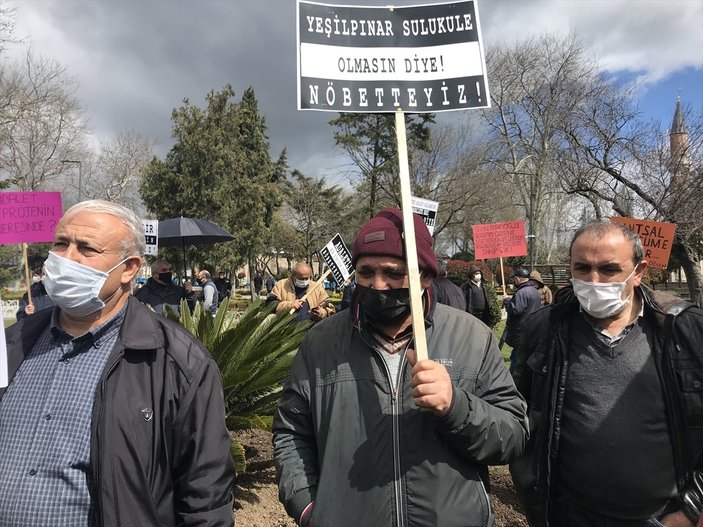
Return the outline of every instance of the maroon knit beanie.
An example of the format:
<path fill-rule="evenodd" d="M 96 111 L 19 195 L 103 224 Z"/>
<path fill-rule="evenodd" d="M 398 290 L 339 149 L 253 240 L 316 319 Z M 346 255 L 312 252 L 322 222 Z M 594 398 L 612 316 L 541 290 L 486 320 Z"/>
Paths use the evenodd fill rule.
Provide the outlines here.
<path fill-rule="evenodd" d="M 362 226 L 354 242 L 352 254 L 352 263 L 355 267 L 358 259 L 363 256 L 391 256 L 405 260 L 405 249 L 402 234 L 402 212 L 396 209 L 388 208 L 384 209 Z M 421 216 L 413 214 L 414 225 L 419 267 L 420 271 L 426 270 L 436 277 L 438 273 L 436 258 L 433 248 L 433 240 Z"/>

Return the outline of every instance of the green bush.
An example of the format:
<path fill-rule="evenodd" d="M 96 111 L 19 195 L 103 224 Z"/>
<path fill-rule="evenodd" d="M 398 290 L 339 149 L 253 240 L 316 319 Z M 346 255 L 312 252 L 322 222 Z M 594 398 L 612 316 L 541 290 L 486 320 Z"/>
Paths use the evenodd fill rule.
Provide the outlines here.
<path fill-rule="evenodd" d="M 206 346 L 221 371 L 228 428 L 232 430 L 255 428 L 270 429 L 274 409 L 282 391 L 282 386 L 289 373 L 291 364 L 309 326 L 309 322 L 295 323 L 295 314 L 274 314 L 274 305 L 265 306 L 261 300 L 254 300 L 238 320 L 232 311 L 228 311 L 229 299 L 225 299 L 220 305 L 214 318 L 202 308 L 202 303 L 198 302 L 192 316 L 185 302 L 181 303 L 181 317 L 167 307 L 166 317 L 179 322 Z M 238 474 L 245 471 L 244 449 L 241 444 L 233 442 L 232 452 Z"/>

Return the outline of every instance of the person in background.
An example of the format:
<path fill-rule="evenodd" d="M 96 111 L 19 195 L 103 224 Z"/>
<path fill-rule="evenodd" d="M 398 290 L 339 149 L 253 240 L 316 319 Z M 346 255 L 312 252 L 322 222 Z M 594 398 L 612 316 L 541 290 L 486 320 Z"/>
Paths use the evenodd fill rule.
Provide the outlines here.
<path fill-rule="evenodd" d="M 350 307 L 353 296 L 356 286 L 356 281 L 354 276 L 351 279 L 343 289 L 342 295 L 342 299 L 340 305 L 340 312 Z"/>
<path fill-rule="evenodd" d="M 466 299 L 463 290 L 447 278 L 446 262 L 438 257 L 437 261 L 438 273 L 432 284 L 432 290 L 435 300 L 439 303 L 444 304 L 466 312 Z"/>
<path fill-rule="evenodd" d="M 220 271 L 218 278 L 213 281 L 218 293 L 218 297 L 217 304 L 219 305 L 225 298 L 229 298 L 231 294 L 232 288 L 232 284 L 223 271 Z"/>
<path fill-rule="evenodd" d="M 130 526 L 193 527 L 198 526 L 233 527 L 233 472 L 220 372 L 207 351 L 185 328 L 154 313 L 133 297 L 131 284 L 141 267 L 144 242 L 143 220 L 119 204 L 89 199 L 68 209 L 57 225 L 52 249 L 45 263 L 44 286 L 55 305 L 9 326 L 6 335 L 10 384 L 0 390 L 0 524 L 7 526 Z"/>
<path fill-rule="evenodd" d="M 394 209 L 384 209 L 362 226 L 354 242 L 352 257 L 357 284 L 351 307 L 311 327 L 298 351 L 275 414 L 273 425 L 274 458 L 279 484 L 279 495 L 288 513 L 300 526 L 369 527 L 403 526 L 407 527 L 492 526 L 494 518 L 486 488 L 489 464 L 504 464 L 522 454 L 527 435 L 526 407 L 508 372 L 491 331 L 465 312 L 434 302 L 429 290 L 438 270 L 431 237 L 421 216 L 413 215 L 416 238 L 429 359 L 418 361 L 415 357 L 401 213 Z"/>
<path fill-rule="evenodd" d="M 272 275 L 268 274 L 267 273 L 265 281 L 265 285 L 267 297 L 271 294 L 275 285 L 277 281 L 276 280 Z"/>
<path fill-rule="evenodd" d="M 210 312 L 214 317 L 217 312 L 219 295 L 216 287 L 214 283 L 211 279 L 211 275 L 209 271 L 203 269 L 197 273 L 197 280 L 202 289 L 200 299 L 203 303 L 203 309 Z"/>
<path fill-rule="evenodd" d="M 25 293 L 19 303 L 18 310 L 16 314 L 16 320 L 18 321 L 41 310 L 53 307 L 54 303 L 47 294 L 45 287 L 42 281 L 43 273 L 43 267 L 34 270 L 32 277 L 32 282 L 30 286 L 30 290 L 32 301 L 30 304 L 28 294 Z"/>
<path fill-rule="evenodd" d="M 254 289 L 257 296 L 258 297 L 261 293 L 261 291 L 263 287 L 263 282 L 264 282 L 263 278 L 258 272 L 255 276 L 253 281 L 254 285 Z"/>
<path fill-rule="evenodd" d="M 524 268 L 519 268 L 514 271 L 512 278 L 517 289 L 512 296 L 507 295 L 503 296 L 504 306 L 507 312 L 506 331 L 506 335 L 505 342 L 512 347 L 510 368 L 511 374 L 514 370 L 515 364 L 515 357 L 518 351 L 522 329 L 522 322 L 525 316 L 541 307 L 541 295 L 529 281 L 530 272 Z"/>
<path fill-rule="evenodd" d="M 624 226 L 606 221 L 584 224 L 573 236 L 569 252 L 572 285 L 559 290 L 554 302 L 524 319 L 523 334 L 513 374 L 518 387 L 528 400 L 531 436 L 524 456 L 514 462 L 509 469 L 531 526 L 584 527 L 620 526 L 637 527 L 694 527 L 703 509 L 703 351 L 703 309 L 664 292 L 650 290 L 642 281 L 648 266 L 640 237 Z"/>
<path fill-rule="evenodd" d="M 552 303 L 553 297 L 552 291 L 549 287 L 545 285 L 542 279 L 541 274 L 536 270 L 530 271 L 530 280 L 536 289 L 540 292 L 541 300 L 541 306 L 547 305 Z"/>
<path fill-rule="evenodd" d="M 489 295 L 488 294 L 481 269 L 475 265 L 469 267 L 467 282 L 463 285 L 463 290 L 465 297 L 466 311 L 470 313 L 490 327 L 492 327 L 496 322 L 491 314 Z"/>
<path fill-rule="evenodd" d="M 191 314 L 193 313 L 197 302 L 197 296 L 193 288 L 192 283 L 188 280 L 184 281 L 184 286 L 185 298 L 187 303 Z"/>
<path fill-rule="evenodd" d="M 134 296 L 141 302 L 152 307 L 157 314 L 164 315 L 164 305 L 169 305 L 176 313 L 180 313 L 180 301 L 186 298 L 184 289 L 174 284 L 172 280 L 173 276 L 172 271 L 172 266 L 168 261 L 159 259 L 153 262 L 151 265 L 152 276 L 147 280 L 146 284 L 137 291 Z"/>
<path fill-rule="evenodd" d="M 275 312 L 286 312 L 292 309 L 297 312 L 297 321 L 311 320 L 317 322 L 335 313 L 335 308 L 329 300 L 329 296 L 324 288 L 320 286 L 309 292 L 312 271 L 308 263 L 300 262 L 295 264 L 290 278 L 277 282 L 268 298 L 271 301 L 278 301 Z M 305 300 L 301 299 L 307 294 Z"/>

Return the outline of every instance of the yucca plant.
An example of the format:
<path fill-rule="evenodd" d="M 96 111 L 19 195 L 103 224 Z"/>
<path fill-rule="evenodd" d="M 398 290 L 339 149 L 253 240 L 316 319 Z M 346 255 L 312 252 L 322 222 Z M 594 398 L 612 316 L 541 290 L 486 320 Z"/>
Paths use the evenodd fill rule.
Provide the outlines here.
<path fill-rule="evenodd" d="M 181 304 L 180 317 L 172 310 L 167 309 L 166 317 L 179 322 L 205 345 L 219 367 L 222 377 L 228 429 L 233 430 L 258 428 L 270 430 L 273 412 L 282 390 L 283 383 L 289 374 L 291 363 L 310 323 L 295 323 L 295 314 L 274 314 L 274 305 L 266 306 L 259 300 L 254 301 L 242 315 L 238 322 L 228 312 L 229 299 L 224 299 L 214 317 L 203 309 L 202 303 L 198 302 L 192 315 L 184 300 Z M 243 446 L 233 440 L 232 453 L 238 473 L 245 473 L 245 459 Z"/>

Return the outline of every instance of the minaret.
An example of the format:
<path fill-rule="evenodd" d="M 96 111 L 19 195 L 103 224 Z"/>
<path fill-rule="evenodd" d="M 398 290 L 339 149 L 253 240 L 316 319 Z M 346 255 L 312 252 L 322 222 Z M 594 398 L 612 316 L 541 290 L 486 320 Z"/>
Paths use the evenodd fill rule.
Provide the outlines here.
<path fill-rule="evenodd" d="M 670 145 L 669 166 L 673 181 L 679 182 L 676 180 L 685 179 L 691 165 L 691 160 L 688 151 L 688 134 L 685 127 L 683 111 L 681 105 L 681 99 L 678 95 L 677 103 L 670 131 Z"/>

